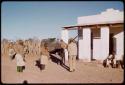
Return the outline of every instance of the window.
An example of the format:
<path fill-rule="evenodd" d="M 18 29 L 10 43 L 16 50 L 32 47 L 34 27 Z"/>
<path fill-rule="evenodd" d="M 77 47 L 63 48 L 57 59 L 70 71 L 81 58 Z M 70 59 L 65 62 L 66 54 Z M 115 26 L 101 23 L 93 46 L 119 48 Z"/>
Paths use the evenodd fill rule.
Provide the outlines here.
<path fill-rule="evenodd" d="M 79 39 L 83 39 L 83 29 L 79 29 L 78 31 L 78 35 Z"/>
<path fill-rule="evenodd" d="M 95 39 L 100 39 L 101 37 L 100 29 L 92 29 L 93 37 Z"/>

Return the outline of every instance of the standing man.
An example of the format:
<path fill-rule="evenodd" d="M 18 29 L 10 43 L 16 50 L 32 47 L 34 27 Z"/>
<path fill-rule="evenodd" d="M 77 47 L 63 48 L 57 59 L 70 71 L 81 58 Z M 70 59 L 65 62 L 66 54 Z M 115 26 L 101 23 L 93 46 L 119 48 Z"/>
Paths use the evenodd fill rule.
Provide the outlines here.
<path fill-rule="evenodd" d="M 60 40 L 60 42 L 61 50 L 60 48 L 62 60 L 62 65 L 64 63 L 65 65 L 65 53 L 67 49 L 67 44 L 62 40 Z"/>
<path fill-rule="evenodd" d="M 68 50 L 69 58 L 69 62 L 70 72 L 76 71 L 75 70 L 76 59 L 77 53 L 77 46 L 74 40 L 71 38 L 68 45 Z"/>

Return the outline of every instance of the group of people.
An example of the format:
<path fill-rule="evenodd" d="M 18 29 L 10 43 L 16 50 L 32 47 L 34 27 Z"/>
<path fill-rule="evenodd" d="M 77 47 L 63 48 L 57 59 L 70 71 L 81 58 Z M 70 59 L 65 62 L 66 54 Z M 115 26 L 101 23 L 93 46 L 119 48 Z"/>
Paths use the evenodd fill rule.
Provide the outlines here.
<path fill-rule="evenodd" d="M 77 49 L 77 45 L 74 39 L 73 38 L 69 39 L 68 45 L 67 43 L 66 43 L 62 40 L 61 39 L 59 43 L 58 41 L 56 45 L 59 45 L 56 47 L 60 47 L 55 49 L 60 49 L 59 52 L 60 56 L 62 57 L 61 61 L 61 65 L 64 64 L 65 64 L 65 56 L 66 52 L 68 52 L 68 56 L 69 68 L 69 72 L 74 72 L 76 68 L 76 63 Z M 23 71 L 25 68 L 25 56 L 29 53 L 29 49 L 27 45 L 26 44 L 25 45 L 23 41 L 19 41 L 14 44 L 12 43 L 13 42 L 9 43 L 9 57 L 11 60 L 16 59 L 17 67 L 17 72 L 23 72 Z M 38 50 L 37 55 L 39 52 L 40 59 L 40 69 L 41 71 L 45 69 L 47 64 L 48 64 L 49 60 L 51 60 L 51 52 L 49 51 L 48 44 L 45 42 L 41 42 L 39 47 L 39 51 Z M 122 60 L 123 60 L 125 59 L 117 60 L 116 59 L 114 52 L 106 58 L 103 63 L 103 65 L 106 67 L 110 67 L 108 66 L 112 65 L 112 67 L 117 67 L 118 64 L 121 64 L 121 67 L 124 68 L 124 64 Z"/>
<path fill-rule="evenodd" d="M 121 66 L 121 68 L 124 68 L 124 56 L 123 55 L 118 57 L 119 56 L 116 56 L 114 51 L 113 50 L 112 54 L 109 55 L 103 62 L 103 66 L 106 67 L 110 67 L 111 66 L 113 68 L 117 68 Z"/>
<path fill-rule="evenodd" d="M 17 67 L 17 72 L 23 72 L 23 71 L 25 68 L 25 62 L 26 64 L 25 59 L 25 55 L 28 54 L 28 47 L 26 45 L 25 46 L 23 42 L 19 41 L 20 42 L 16 42 L 16 44 L 10 43 L 9 46 L 9 56 L 11 60 L 16 59 Z M 60 56 L 62 56 L 62 60 L 61 60 L 65 65 L 65 54 L 66 50 L 68 51 L 69 57 L 69 61 L 68 59 L 69 63 L 69 69 L 70 67 L 69 71 L 71 72 L 75 71 L 75 67 L 77 52 L 77 46 L 75 42 L 76 41 L 71 38 L 69 41 L 69 43 L 67 44 L 62 40 L 61 39 L 59 45 L 61 46 L 61 50 L 63 50 L 60 52 L 65 53 L 62 55 Z M 50 53 L 48 48 L 48 44 L 44 42 L 41 42 L 40 45 L 39 52 L 40 56 L 39 54 L 40 58 L 40 70 L 44 70 L 45 69 L 47 64 L 49 63 L 47 62 L 51 59 L 50 57 Z"/>

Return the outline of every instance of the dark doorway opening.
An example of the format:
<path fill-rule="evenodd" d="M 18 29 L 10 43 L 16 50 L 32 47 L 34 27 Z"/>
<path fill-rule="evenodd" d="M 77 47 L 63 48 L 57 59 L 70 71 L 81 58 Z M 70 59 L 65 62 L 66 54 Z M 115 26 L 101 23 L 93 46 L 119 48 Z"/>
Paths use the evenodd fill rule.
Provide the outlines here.
<path fill-rule="evenodd" d="M 109 55 L 113 53 L 114 51 L 114 39 L 113 38 L 114 34 L 112 33 L 110 33 L 109 40 Z"/>
<path fill-rule="evenodd" d="M 76 42 L 77 46 L 77 53 L 76 60 L 79 60 L 79 54 L 78 56 L 79 50 L 78 45 L 78 41 Z"/>
<path fill-rule="evenodd" d="M 93 58 L 93 33 L 91 31 L 91 60 L 95 60 Z"/>

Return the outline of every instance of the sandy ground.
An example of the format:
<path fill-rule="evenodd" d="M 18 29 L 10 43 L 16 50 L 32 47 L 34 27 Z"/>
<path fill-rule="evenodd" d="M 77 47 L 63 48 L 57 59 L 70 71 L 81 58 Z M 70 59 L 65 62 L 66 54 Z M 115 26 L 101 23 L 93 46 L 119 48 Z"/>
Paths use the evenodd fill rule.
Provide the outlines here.
<path fill-rule="evenodd" d="M 42 71 L 36 66 L 35 65 L 35 60 L 39 59 L 37 58 L 39 57 L 26 57 L 26 68 L 23 73 L 20 73 L 16 72 L 16 62 L 15 60 L 11 61 L 8 57 L 2 57 L 1 60 L 1 79 L 2 83 L 23 83 L 25 79 L 29 83 L 122 83 L 124 79 L 124 70 L 120 68 L 116 69 L 117 68 L 105 68 L 100 64 L 99 64 L 96 62 L 92 62 L 90 63 L 84 62 L 80 60 L 76 62 L 76 71 L 74 72 L 70 72 L 65 68 L 51 61 L 49 63 L 46 69 Z M 66 62 L 67 67 L 68 66 L 68 62 Z"/>

